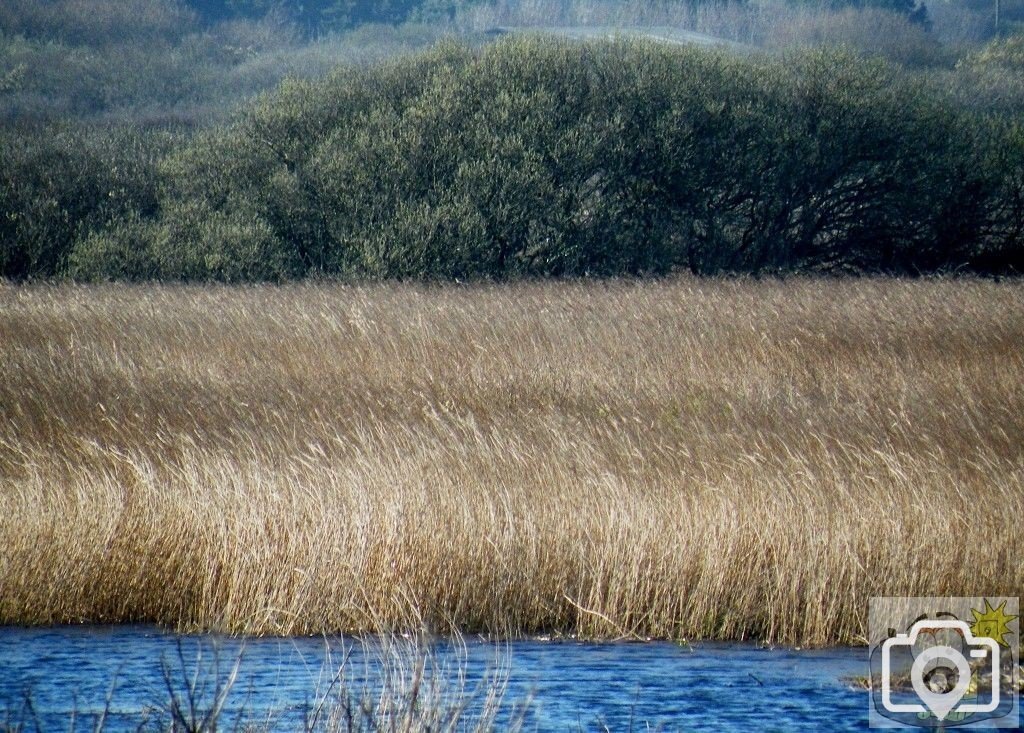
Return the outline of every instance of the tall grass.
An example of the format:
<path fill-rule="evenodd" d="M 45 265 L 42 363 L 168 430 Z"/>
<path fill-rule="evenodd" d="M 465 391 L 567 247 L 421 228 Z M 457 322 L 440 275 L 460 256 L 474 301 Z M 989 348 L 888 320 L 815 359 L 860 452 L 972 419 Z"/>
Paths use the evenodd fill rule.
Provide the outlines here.
<path fill-rule="evenodd" d="M 868 596 L 1021 594 L 1024 589 L 1020 519 L 1024 510 L 1024 294 L 1020 282 L 863 280 L 673 281 L 450 286 L 304 284 L 284 287 L 0 286 L 0 623 L 154 621 L 182 628 L 277 634 L 415 628 L 515 634 L 554 632 L 596 637 L 751 638 L 806 644 L 853 643 L 864 636 Z"/>

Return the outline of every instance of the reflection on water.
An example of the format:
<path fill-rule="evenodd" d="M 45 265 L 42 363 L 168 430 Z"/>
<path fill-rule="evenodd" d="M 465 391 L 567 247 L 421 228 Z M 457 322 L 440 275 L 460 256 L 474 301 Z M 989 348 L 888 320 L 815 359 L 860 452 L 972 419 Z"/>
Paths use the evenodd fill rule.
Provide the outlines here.
<path fill-rule="evenodd" d="M 488 679 L 505 680 L 504 706 L 496 724 L 501 728 L 527 700 L 526 730 L 657 730 L 778 731 L 859 730 L 866 726 L 867 696 L 841 683 L 841 678 L 865 672 L 866 654 L 860 649 L 807 651 L 769 650 L 742 644 L 700 644 L 691 648 L 668 643 L 591 643 L 524 641 L 496 644 L 469 639 L 457 645 L 441 639 L 431 646 L 433 673 L 450 694 L 477 689 L 472 703 L 482 706 Z M 299 729 L 320 699 L 338 694 L 339 685 L 331 686 L 332 673 L 342 667 L 346 689 L 380 692 L 383 674 L 410 674 L 373 640 L 306 638 L 237 639 L 208 635 L 180 636 L 146 626 L 109 627 L 0 628 L 0 722 L 23 720 L 30 731 L 38 719 L 43 730 L 66 730 L 73 710 L 80 729 L 90 729 L 95 717 L 108 708 L 105 730 L 136 730 L 142 715 L 157 721 L 169 697 L 167 678 L 175 695 L 194 682 L 208 704 L 216 695 L 217 682 L 224 684 L 239 658 L 237 676 L 226 699 L 224 720 L 264 723 L 275 729 Z M 26 691 L 30 692 L 31 708 L 26 708 Z"/>

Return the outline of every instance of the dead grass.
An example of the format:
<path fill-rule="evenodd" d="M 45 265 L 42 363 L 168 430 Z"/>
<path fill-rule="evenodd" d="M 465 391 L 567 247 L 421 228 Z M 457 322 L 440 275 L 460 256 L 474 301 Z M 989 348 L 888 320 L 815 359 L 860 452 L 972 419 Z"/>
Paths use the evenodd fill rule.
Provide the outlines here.
<path fill-rule="evenodd" d="M 860 641 L 870 595 L 1024 595 L 1021 520 L 1024 509 L 1024 285 L 977 281 L 680 281 L 459 287 L 302 285 L 275 288 L 0 286 L 0 623 L 153 621 L 260 635 L 420 627 L 513 634 L 553 631 L 603 637 L 750 638 L 809 645 Z"/>

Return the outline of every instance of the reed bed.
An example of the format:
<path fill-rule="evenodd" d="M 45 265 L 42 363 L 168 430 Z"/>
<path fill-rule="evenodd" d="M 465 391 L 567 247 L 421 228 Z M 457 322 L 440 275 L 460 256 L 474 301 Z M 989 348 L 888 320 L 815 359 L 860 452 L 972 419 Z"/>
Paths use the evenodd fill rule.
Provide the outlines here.
<path fill-rule="evenodd" d="M 0 286 L 0 624 L 140 621 L 249 634 L 293 634 L 425 629 L 510 635 L 555 633 L 600 638 L 745 639 L 813 645 L 862 641 L 870 595 L 1024 595 L 1024 428 L 1024 286 L 1020 282 L 792 279 L 785 281 L 666 280 L 458 286 L 305 284 L 236 288 L 200 286 Z"/>

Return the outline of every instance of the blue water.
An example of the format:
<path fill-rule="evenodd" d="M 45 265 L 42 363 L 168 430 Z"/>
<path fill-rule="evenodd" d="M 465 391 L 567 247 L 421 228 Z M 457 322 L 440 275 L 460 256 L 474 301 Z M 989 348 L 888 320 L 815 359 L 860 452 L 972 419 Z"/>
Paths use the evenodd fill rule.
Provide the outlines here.
<path fill-rule="evenodd" d="M 868 693 L 850 688 L 841 678 L 866 673 L 867 655 L 863 649 L 797 651 L 744 644 L 596 643 L 521 641 L 497 644 L 469 639 L 457 644 L 442 639 L 432 642 L 428 675 L 451 694 L 481 689 L 480 680 L 497 679 L 506 682 L 499 728 L 523 713 L 526 730 L 657 730 L 774 731 L 861 730 L 867 726 Z M 209 635 L 175 635 L 147 625 L 110 627 L 0 628 L 0 725 L 23 722 L 28 730 L 91 730 L 98 716 L 107 708 L 104 730 L 135 730 L 146 720 L 154 729 L 166 724 L 171 694 L 185 701 L 184 688 L 194 679 L 198 702 L 209 705 L 239 659 L 237 676 L 227 695 L 221 727 L 231 730 L 236 721 L 262 723 L 275 730 L 301 730 L 319 699 L 336 700 L 340 690 L 378 696 L 382 685 L 382 659 L 393 660 L 385 668 L 395 671 L 410 648 L 403 646 L 399 655 L 383 653 L 377 640 L 306 638 L 239 639 Z M 483 693 L 470 696 L 471 705 L 481 705 Z M 340 668 L 344 679 L 330 684 Z"/>

